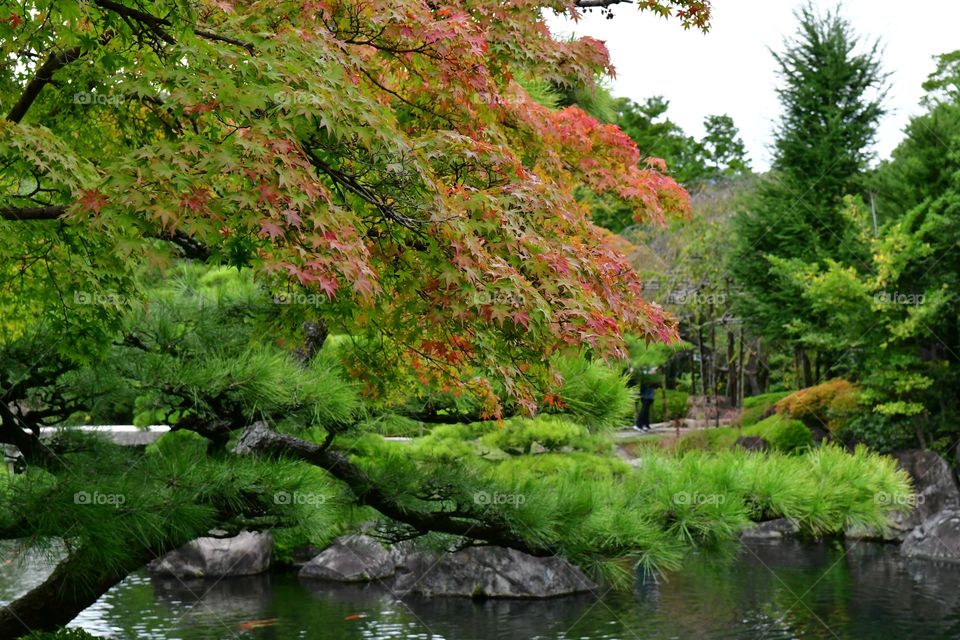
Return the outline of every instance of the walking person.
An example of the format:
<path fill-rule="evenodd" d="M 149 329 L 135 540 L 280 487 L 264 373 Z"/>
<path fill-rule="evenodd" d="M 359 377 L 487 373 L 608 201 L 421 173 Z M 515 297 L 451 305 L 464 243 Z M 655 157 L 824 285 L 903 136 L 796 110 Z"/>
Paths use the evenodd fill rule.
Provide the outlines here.
<path fill-rule="evenodd" d="M 648 431 L 651 429 L 650 422 L 650 414 L 655 395 L 655 387 L 647 381 L 643 381 L 640 386 L 639 401 L 639 410 L 635 402 L 635 415 L 636 419 L 634 429 L 642 431 Z"/>

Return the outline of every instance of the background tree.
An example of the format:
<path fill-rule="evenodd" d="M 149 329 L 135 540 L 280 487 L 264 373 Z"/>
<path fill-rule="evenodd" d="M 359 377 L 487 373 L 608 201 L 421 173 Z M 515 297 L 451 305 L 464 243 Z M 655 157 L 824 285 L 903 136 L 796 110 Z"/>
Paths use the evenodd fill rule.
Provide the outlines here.
<path fill-rule="evenodd" d="M 853 232 L 841 209 L 842 196 L 858 191 L 882 109 L 885 75 L 881 72 L 876 43 L 864 47 L 849 25 L 835 10 L 819 17 L 809 5 L 798 12 L 799 28 L 796 38 L 786 41 L 784 52 L 773 54 L 780 67 L 781 86 L 777 90 L 784 111 L 776 133 L 771 175 L 759 185 L 755 196 L 736 219 L 736 245 L 729 266 L 742 291 L 738 306 L 740 314 L 757 334 L 794 350 L 803 386 L 812 385 L 817 369 L 829 369 L 834 354 L 818 352 L 787 327 L 791 319 L 810 317 L 801 292 L 789 278 L 781 278 L 771 267 L 771 258 L 795 259 L 814 264 L 828 257 L 845 264 L 854 264 L 866 258 L 850 240 Z"/>

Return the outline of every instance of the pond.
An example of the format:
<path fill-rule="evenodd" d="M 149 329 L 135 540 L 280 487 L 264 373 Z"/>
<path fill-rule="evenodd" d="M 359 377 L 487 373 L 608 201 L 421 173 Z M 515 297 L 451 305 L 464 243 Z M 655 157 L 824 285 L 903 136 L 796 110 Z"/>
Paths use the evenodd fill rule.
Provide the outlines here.
<path fill-rule="evenodd" d="M 634 593 L 578 596 L 544 601 L 471 601 L 467 599 L 393 597 L 385 586 L 346 586 L 300 582 L 292 573 L 276 573 L 254 577 L 191 581 L 151 578 L 144 572 L 132 575 L 88 609 L 72 624 L 111 638 L 182 640 L 245 639 L 284 640 L 290 638 L 338 640 L 393 638 L 435 640 L 549 639 L 620 640 L 807 638 L 870 640 L 960 638 L 960 566 L 902 557 L 895 546 L 853 541 L 818 544 L 779 541 L 744 543 L 731 557 L 724 560 L 693 554 L 682 569 L 659 581 L 639 579 Z M 31 569 L 14 562 L 0 566 L 0 601 L 6 601 L 41 577 L 36 561 Z"/>

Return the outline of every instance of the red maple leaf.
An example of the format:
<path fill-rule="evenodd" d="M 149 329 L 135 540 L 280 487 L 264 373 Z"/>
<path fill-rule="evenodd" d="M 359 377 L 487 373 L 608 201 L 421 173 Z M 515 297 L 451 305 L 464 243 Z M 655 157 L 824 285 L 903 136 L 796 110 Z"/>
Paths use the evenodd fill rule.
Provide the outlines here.
<path fill-rule="evenodd" d="M 283 229 L 276 223 L 267 221 L 262 223 L 260 232 L 260 236 L 263 237 L 269 235 L 272 240 L 283 235 Z"/>
<path fill-rule="evenodd" d="M 107 204 L 107 200 L 105 196 L 96 189 L 92 189 L 88 190 L 84 190 L 78 201 L 85 210 L 98 214 Z"/>

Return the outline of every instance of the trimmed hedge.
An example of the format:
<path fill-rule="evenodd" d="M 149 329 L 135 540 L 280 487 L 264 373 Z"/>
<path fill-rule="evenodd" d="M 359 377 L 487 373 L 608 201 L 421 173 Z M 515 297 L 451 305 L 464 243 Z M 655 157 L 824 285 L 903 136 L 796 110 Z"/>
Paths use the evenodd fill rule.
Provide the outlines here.
<path fill-rule="evenodd" d="M 790 395 L 791 391 L 782 391 L 780 392 L 774 392 L 748 397 L 743 399 L 743 409 L 739 421 L 739 425 L 743 427 L 750 426 L 757 423 L 773 412 L 775 406 L 777 402 Z"/>
<path fill-rule="evenodd" d="M 732 448 L 740 436 L 754 436 L 764 438 L 770 445 L 773 450 L 785 453 L 801 453 L 813 447 L 813 439 L 810 430 L 801 422 L 778 414 L 774 415 L 746 428 L 728 427 L 702 429 L 686 435 L 677 443 L 677 449 L 684 452 L 694 450 L 720 451 Z"/>
<path fill-rule="evenodd" d="M 841 379 L 834 379 L 824 383 L 795 392 L 777 402 L 776 409 L 779 413 L 803 422 L 810 428 L 825 428 L 832 433 L 841 429 L 860 413 L 860 389 L 851 382 Z"/>

